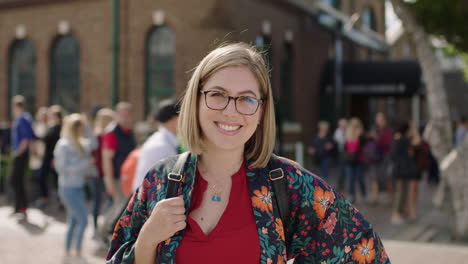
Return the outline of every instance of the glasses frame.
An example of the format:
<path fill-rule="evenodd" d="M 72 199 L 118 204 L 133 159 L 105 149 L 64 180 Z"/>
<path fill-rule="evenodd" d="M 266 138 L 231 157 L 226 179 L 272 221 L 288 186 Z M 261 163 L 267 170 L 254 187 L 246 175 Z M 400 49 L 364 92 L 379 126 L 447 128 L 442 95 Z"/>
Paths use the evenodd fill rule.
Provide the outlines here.
<path fill-rule="evenodd" d="M 232 99 L 234 102 L 235 108 L 238 113 L 242 115 L 252 116 L 253 115 L 257 112 L 260 105 L 263 104 L 264 100 L 253 97 L 247 96 L 231 96 L 227 95 L 228 100 L 226 104 L 223 108 L 219 109 L 213 108 L 209 106 L 208 105 L 206 97 L 207 93 L 212 92 L 216 92 L 223 93 L 222 91 L 212 90 L 200 90 L 200 93 L 204 95 L 204 98 L 205 104 L 209 109 L 214 110 L 219 110 L 221 111 L 226 109 Z M 242 97 L 248 97 L 257 101 L 257 106 L 255 110 L 252 114 L 245 114 L 240 112 L 237 107 L 237 99 Z"/>

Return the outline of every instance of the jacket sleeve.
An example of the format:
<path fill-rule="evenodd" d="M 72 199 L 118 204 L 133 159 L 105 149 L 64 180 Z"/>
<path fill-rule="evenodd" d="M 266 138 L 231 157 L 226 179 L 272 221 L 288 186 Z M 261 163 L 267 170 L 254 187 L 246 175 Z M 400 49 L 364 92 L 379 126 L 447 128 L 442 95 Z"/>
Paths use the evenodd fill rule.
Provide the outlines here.
<path fill-rule="evenodd" d="M 351 203 L 327 184 L 317 177 L 312 176 L 311 184 L 302 196 L 301 202 L 294 218 L 292 241 L 288 250 L 290 256 L 295 258 L 295 263 L 335 263 L 388 264 L 390 262 L 380 239 L 373 229 L 371 224 L 367 221 Z M 312 175 L 303 175 L 307 178 Z"/>

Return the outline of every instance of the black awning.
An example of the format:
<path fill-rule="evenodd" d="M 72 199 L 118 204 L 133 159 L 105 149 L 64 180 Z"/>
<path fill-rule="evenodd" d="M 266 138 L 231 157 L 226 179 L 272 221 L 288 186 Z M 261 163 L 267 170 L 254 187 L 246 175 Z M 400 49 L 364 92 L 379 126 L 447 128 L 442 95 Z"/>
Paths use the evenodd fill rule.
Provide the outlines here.
<path fill-rule="evenodd" d="M 373 95 L 391 95 L 395 96 L 402 95 L 412 95 L 418 92 L 421 86 L 421 69 L 418 62 L 408 60 L 406 61 L 377 61 L 355 62 L 344 62 L 342 66 L 342 80 L 345 93 Z M 332 92 L 334 88 L 334 61 L 327 61 L 323 69 L 321 83 L 322 89 L 328 92 Z"/>

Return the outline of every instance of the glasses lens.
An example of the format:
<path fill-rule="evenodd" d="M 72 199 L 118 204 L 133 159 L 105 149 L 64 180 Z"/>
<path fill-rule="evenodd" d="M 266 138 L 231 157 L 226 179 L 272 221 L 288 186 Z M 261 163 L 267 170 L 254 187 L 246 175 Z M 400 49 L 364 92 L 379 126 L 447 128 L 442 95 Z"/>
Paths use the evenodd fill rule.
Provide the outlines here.
<path fill-rule="evenodd" d="M 259 103 L 257 99 L 250 97 L 246 96 L 242 96 L 237 98 L 237 102 L 236 103 L 237 107 L 237 111 L 242 114 L 249 115 L 251 115 L 255 113 L 257 109 Z"/>
<path fill-rule="evenodd" d="M 206 103 L 208 107 L 212 109 L 219 110 L 224 109 L 227 104 L 228 100 L 228 97 L 222 93 L 220 92 L 214 91 L 212 92 L 207 92 L 206 95 Z"/>

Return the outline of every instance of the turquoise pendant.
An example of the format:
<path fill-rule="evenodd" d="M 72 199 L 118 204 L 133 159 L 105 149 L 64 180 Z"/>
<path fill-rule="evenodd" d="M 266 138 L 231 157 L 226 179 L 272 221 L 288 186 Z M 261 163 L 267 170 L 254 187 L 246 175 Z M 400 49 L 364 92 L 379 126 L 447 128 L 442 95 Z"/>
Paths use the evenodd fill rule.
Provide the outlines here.
<path fill-rule="evenodd" d="M 218 195 L 213 195 L 211 199 L 212 199 L 212 201 L 220 202 L 221 201 L 221 197 Z"/>

